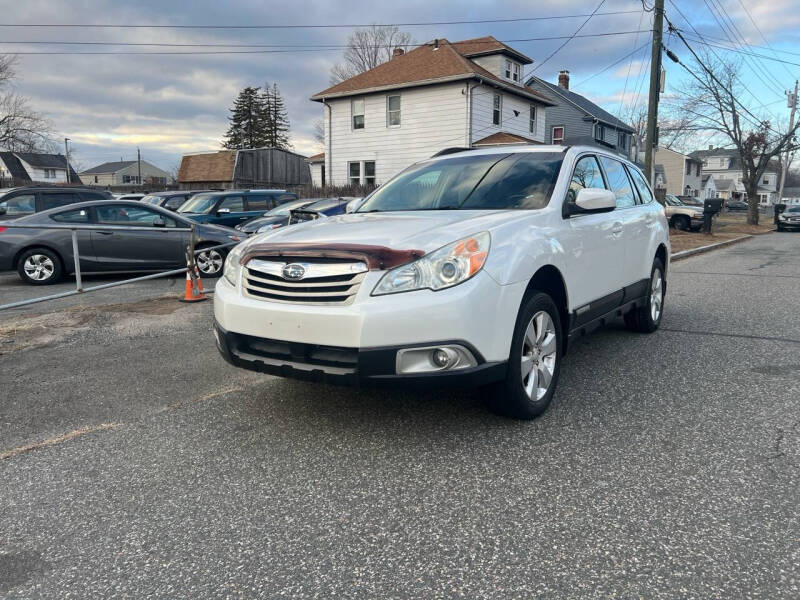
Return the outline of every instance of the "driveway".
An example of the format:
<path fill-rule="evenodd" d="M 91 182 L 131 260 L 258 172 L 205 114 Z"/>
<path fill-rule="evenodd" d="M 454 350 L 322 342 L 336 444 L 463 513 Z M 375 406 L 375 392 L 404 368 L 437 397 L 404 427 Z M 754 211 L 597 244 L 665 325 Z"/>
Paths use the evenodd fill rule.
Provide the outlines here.
<path fill-rule="evenodd" d="M 559 390 L 548 413 L 532 423 L 497 418 L 484 409 L 480 392 L 414 393 L 325 387 L 238 371 L 220 360 L 210 334 L 211 306 L 145 298 L 107 308 L 77 308 L 55 303 L 12 315 L 0 315 L 7 328 L 0 349 L 0 595 L 10 598 L 201 597 L 446 598 L 713 597 L 797 598 L 800 593 L 800 369 L 800 235 L 771 234 L 671 265 L 665 320 L 656 335 L 632 335 L 617 324 L 575 343 L 565 361 Z"/>

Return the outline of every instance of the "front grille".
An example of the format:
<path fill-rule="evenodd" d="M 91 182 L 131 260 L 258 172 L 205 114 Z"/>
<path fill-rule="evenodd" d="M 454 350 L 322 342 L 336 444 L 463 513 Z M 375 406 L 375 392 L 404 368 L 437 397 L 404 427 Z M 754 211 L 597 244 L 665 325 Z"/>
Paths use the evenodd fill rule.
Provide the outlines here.
<path fill-rule="evenodd" d="M 245 353 L 260 358 L 275 364 L 291 364 L 316 368 L 339 374 L 353 373 L 357 371 L 358 359 L 358 349 L 289 342 L 255 337 L 242 334 L 230 334 L 239 354 Z"/>
<path fill-rule="evenodd" d="M 246 296 L 258 299 L 288 303 L 322 305 L 336 305 L 351 304 L 367 272 L 366 263 L 322 258 L 300 258 L 293 260 L 284 258 L 264 257 L 251 259 L 244 268 L 243 289 Z M 283 275 L 284 268 L 288 265 L 301 267 L 303 274 L 302 278 L 291 279 Z"/>

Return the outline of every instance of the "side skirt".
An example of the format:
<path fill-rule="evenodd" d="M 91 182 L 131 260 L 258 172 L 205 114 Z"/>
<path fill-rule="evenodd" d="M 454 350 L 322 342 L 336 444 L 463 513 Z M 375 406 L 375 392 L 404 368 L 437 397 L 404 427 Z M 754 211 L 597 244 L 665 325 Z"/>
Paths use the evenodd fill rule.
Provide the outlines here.
<path fill-rule="evenodd" d="M 623 316 L 632 310 L 646 305 L 647 299 L 647 287 L 650 279 L 644 279 L 577 309 L 570 314 L 568 337 L 568 343 L 579 337 L 588 334 L 614 320 Z"/>

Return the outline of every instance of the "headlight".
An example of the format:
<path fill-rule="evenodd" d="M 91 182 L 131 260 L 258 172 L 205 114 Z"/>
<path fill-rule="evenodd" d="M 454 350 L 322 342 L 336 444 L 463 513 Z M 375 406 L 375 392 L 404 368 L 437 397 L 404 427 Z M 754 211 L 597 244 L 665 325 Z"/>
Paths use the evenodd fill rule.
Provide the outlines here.
<path fill-rule="evenodd" d="M 382 278 L 373 290 L 372 295 L 380 295 L 424 289 L 438 290 L 452 287 L 469 279 L 477 273 L 485 263 L 490 246 L 490 236 L 488 232 L 482 232 L 447 245 L 413 262 L 388 271 Z"/>
<path fill-rule="evenodd" d="M 240 262 L 243 252 L 243 244 L 239 244 L 232 249 L 227 256 L 224 265 L 223 272 L 223 276 L 229 283 L 235 287 L 237 286 L 241 270 Z"/>
<path fill-rule="evenodd" d="M 282 226 L 280 225 L 282 224 L 275 223 L 271 224 L 265 225 L 256 230 L 256 233 L 262 233 L 276 229 Z"/>
<path fill-rule="evenodd" d="M 778 220 L 786 220 L 789 218 L 784 214 L 786 213 L 780 213 L 778 218 L 780 219 Z"/>

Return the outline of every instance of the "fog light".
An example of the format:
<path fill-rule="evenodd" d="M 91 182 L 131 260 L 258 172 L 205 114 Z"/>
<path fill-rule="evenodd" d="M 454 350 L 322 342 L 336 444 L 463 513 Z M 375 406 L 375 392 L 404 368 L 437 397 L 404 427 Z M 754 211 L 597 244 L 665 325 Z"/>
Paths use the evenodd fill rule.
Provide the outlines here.
<path fill-rule="evenodd" d="M 442 368 L 447 368 L 450 364 L 451 360 L 450 356 L 446 350 L 442 348 L 438 348 L 432 352 L 432 361 L 435 366 Z"/>

